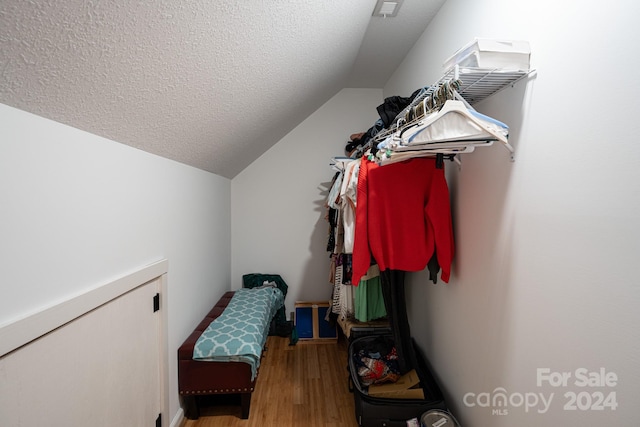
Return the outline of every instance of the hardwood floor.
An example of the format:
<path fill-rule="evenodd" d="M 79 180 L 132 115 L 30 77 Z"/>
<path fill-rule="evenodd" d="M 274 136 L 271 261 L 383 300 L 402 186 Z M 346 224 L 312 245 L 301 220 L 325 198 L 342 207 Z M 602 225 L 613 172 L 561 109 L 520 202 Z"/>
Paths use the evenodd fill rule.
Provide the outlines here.
<path fill-rule="evenodd" d="M 200 418 L 196 420 L 186 420 L 182 423 L 183 427 L 358 427 L 354 413 L 354 399 L 348 388 L 349 375 L 347 369 L 347 345 L 342 336 L 337 343 L 319 343 L 299 342 L 294 346 L 289 346 L 289 339 L 270 335 L 267 341 L 267 350 L 262 358 L 257 385 L 252 397 L 249 420 L 239 419 L 240 413 L 239 400 L 231 402 L 227 399 L 211 399 L 200 406 Z"/>

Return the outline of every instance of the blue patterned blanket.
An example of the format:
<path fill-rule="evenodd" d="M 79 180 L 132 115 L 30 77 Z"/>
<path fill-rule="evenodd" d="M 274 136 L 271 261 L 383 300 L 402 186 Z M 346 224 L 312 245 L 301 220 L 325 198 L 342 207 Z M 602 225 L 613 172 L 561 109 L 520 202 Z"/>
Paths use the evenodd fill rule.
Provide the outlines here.
<path fill-rule="evenodd" d="M 279 289 L 271 287 L 264 288 L 238 289 L 221 315 L 213 321 L 201 335 L 194 346 L 193 359 L 205 361 L 238 361 L 250 364 L 252 371 L 252 381 L 256 376 L 262 350 L 266 341 L 271 320 L 280 307 L 284 306 L 284 295 Z"/>

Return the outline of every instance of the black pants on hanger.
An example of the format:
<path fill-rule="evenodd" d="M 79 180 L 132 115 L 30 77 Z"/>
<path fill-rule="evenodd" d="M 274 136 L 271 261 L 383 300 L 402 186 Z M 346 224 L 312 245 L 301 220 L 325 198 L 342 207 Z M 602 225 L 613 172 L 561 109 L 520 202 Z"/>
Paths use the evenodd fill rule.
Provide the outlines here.
<path fill-rule="evenodd" d="M 404 281 L 405 272 L 400 270 L 386 270 L 380 272 L 381 285 L 384 301 L 398 356 L 399 365 L 402 375 L 415 367 L 415 358 L 406 308 Z"/>

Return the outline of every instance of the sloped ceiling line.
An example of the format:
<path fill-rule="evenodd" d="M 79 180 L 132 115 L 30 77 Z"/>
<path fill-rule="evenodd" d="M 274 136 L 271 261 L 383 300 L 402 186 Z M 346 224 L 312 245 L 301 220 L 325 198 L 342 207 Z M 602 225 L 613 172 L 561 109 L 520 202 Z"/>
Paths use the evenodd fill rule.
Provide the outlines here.
<path fill-rule="evenodd" d="M 340 0 L 306 1 L 294 0 L 240 2 L 233 0 L 178 2 L 171 0 L 148 2 L 81 0 L 61 2 L 54 0 L 4 0 L 0 5 L 0 102 L 231 179 L 344 87 L 382 87 L 445 0 L 405 0 L 397 17 L 386 19 L 371 17 L 376 0 Z"/>

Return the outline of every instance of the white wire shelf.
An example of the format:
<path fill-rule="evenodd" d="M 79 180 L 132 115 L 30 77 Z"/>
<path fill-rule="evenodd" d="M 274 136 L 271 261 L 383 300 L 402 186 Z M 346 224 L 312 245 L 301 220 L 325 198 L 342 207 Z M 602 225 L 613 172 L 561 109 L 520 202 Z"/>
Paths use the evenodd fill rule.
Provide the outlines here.
<path fill-rule="evenodd" d="M 409 125 L 419 121 L 424 114 L 425 106 L 418 112 L 418 107 L 422 101 L 432 96 L 440 87 L 453 81 L 460 82 L 459 88 L 455 92 L 456 99 L 465 101 L 470 106 L 487 98 L 514 84 L 536 70 L 514 70 L 461 67 L 456 66 L 445 72 L 435 84 L 423 88 L 410 104 L 397 115 L 389 129 L 385 129 L 374 136 L 372 141 L 377 142 L 382 141 L 401 127 Z M 514 159 L 514 149 L 508 142 L 503 144 L 510 152 L 512 162 Z"/>
<path fill-rule="evenodd" d="M 438 84 L 457 78 L 461 83 L 458 93 L 471 105 L 481 101 L 488 97 L 493 95 L 505 88 L 514 84 L 528 75 L 532 71 L 516 70 L 488 69 L 478 68 L 461 67 L 457 73 L 455 67 L 444 74 L 444 76 L 439 80 Z"/>

